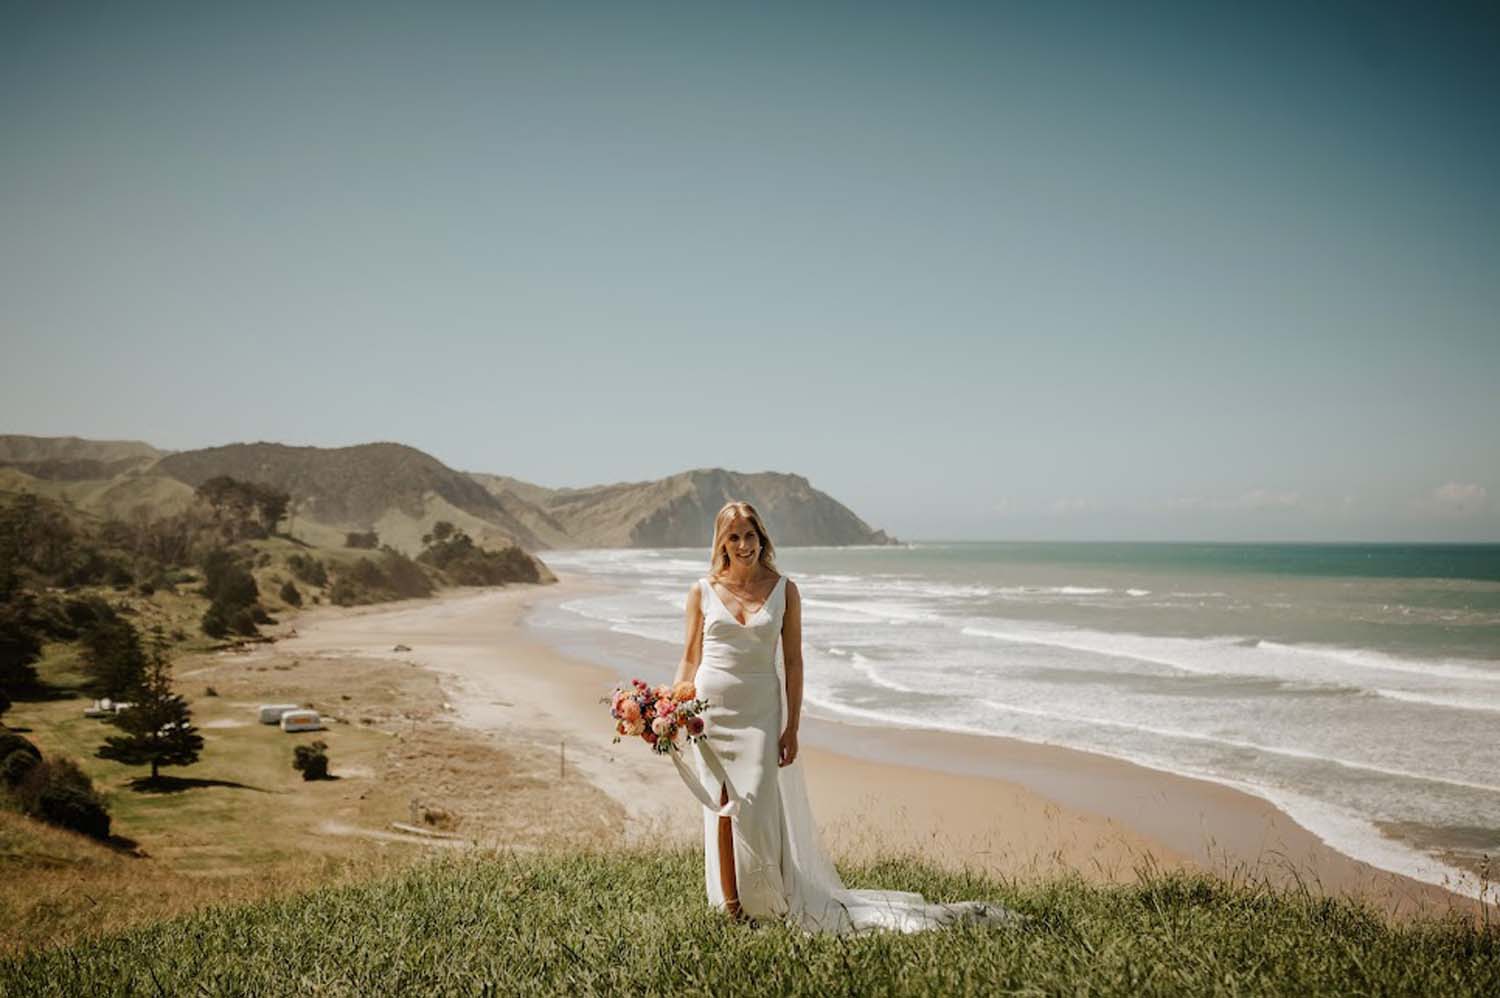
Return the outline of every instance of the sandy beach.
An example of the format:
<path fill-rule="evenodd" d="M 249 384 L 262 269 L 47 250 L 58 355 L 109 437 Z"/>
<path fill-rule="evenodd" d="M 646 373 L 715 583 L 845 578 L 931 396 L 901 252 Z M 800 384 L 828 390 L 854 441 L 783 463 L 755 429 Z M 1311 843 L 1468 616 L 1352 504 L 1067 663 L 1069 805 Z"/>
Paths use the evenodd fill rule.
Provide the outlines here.
<path fill-rule="evenodd" d="M 1071 872 L 1093 881 L 1128 881 L 1143 867 L 1205 869 L 1238 879 L 1302 882 L 1329 894 L 1359 894 L 1396 913 L 1473 904 L 1439 887 L 1379 870 L 1333 850 L 1266 800 L 1209 782 L 1190 779 L 1087 753 L 996 738 L 847 724 L 808 717 L 802 731 L 803 755 L 814 810 L 833 853 L 851 857 L 880 850 L 918 852 L 943 864 L 1023 879 Z M 557 585 L 462 591 L 427 600 L 349 610 L 314 608 L 297 617 L 294 635 L 277 642 L 278 654 L 396 659 L 413 662 L 437 674 L 457 724 L 539 762 L 536 770 L 557 773 L 564 789 L 577 780 L 577 806 L 532 815 L 533 822 L 553 824 L 558 834 L 577 833 L 579 822 L 607 824 L 624 820 L 624 841 L 701 839 L 699 809 L 668 763 L 633 742 L 612 743 L 601 698 L 624 676 L 563 653 L 522 625 L 539 601 L 560 601 L 598 586 L 587 578 L 566 574 Z"/>

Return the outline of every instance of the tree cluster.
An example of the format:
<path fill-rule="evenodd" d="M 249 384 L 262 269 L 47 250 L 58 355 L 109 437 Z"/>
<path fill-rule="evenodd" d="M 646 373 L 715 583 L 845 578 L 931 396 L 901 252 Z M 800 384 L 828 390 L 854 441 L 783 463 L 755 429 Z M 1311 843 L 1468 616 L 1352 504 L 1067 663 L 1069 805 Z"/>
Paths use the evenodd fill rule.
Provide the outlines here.
<path fill-rule="evenodd" d="M 345 538 L 345 546 L 349 548 L 374 550 L 380 546 L 379 538 L 376 530 L 361 532 L 347 532 Z"/>
<path fill-rule="evenodd" d="M 195 495 L 211 507 L 215 520 L 223 531 L 226 539 L 231 541 L 274 534 L 280 521 L 286 517 L 291 501 L 290 494 L 266 484 L 238 480 L 226 475 L 219 475 L 204 481 L 195 491 Z"/>
<path fill-rule="evenodd" d="M 326 587 L 329 581 L 327 572 L 323 563 L 319 560 L 310 556 L 294 553 L 286 559 L 287 565 L 296 579 L 308 585 L 319 587 Z"/>
<path fill-rule="evenodd" d="M 407 598 L 430 596 L 435 588 L 431 579 L 421 565 L 394 549 L 387 547 L 382 549 L 378 558 L 361 558 L 340 569 L 329 592 L 329 600 L 337 605 L 355 605 Z"/>
<path fill-rule="evenodd" d="M 480 547 L 466 533 L 446 520 L 435 523 L 431 532 L 423 536 L 424 550 L 416 560 L 440 570 L 453 584 L 483 586 L 504 584 L 517 581 L 538 582 L 540 578 L 534 561 L 519 548 L 512 546 L 497 551 Z"/>
<path fill-rule="evenodd" d="M 40 586 L 71 587 L 94 584 L 128 586 L 135 578 L 124 552 L 109 549 L 102 539 L 75 525 L 65 513 L 61 505 L 31 493 L 21 493 L 0 499 L 0 574 L 16 574 L 24 582 Z"/>
<path fill-rule="evenodd" d="M 203 593 L 211 602 L 202 619 L 201 628 L 211 637 L 222 638 L 232 633 L 243 636 L 258 635 L 258 624 L 270 622 L 270 618 L 260 606 L 258 585 L 246 564 L 234 551 L 221 547 L 209 553 L 202 565 L 204 576 Z"/>

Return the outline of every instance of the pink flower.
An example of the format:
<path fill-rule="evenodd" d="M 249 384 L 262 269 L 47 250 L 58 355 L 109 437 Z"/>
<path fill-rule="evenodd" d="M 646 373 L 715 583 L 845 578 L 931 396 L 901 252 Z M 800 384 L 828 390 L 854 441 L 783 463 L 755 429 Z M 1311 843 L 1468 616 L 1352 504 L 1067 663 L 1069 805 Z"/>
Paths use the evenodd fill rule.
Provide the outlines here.
<path fill-rule="evenodd" d="M 661 699 L 656 702 L 656 711 L 659 716 L 664 717 L 672 713 L 676 710 L 677 704 L 673 701 L 669 699 Z"/>
<path fill-rule="evenodd" d="M 656 699 L 670 698 L 672 694 L 671 687 L 664 684 L 656 687 L 654 691 Z"/>
<path fill-rule="evenodd" d="M 641 715 L 641 711 L 639 703 L 634 698 L 627 698 L 622 700 L 619 706 L 619 713 L 622 718 L 629 721 L 633 721 L 639 719 Z"/>
<path fill-rule="evenodd" d="M 665 717 L 658 717 L 651 723 L 651 730 L 658 736 L 666 736 L 670 734 L 674 726 L 671 720 Z"/>
<path fill-rule="evenodd" d="M 690 735 L 696 737 L 703 733 L 705 725 L 701 717 L 695 716 L 688 719 L 686 723 L 687 730 Z"/>

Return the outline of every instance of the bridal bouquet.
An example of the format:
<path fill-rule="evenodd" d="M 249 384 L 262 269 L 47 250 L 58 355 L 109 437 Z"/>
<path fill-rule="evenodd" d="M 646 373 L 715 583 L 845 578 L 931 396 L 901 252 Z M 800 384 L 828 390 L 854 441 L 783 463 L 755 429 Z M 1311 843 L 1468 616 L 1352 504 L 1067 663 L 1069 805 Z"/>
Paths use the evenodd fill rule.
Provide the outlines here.
<path fill-rule="evenodd" d="M 628 688 L 617 688 L 610 699 L 611 717 L 615 719 L 616 736 L 613 740 L 618 743 L 622 737 L 639 736 L 652 746 L 652 750 L 663 755 L 684 741 L 695 742 L 703 737 L 705 724 L 701 714 L 709 705 L 707 700 L 699 699 L 694 684 L 686 681 L 670 686 L 663 684 L 653 688 L 636 678 Z"/>

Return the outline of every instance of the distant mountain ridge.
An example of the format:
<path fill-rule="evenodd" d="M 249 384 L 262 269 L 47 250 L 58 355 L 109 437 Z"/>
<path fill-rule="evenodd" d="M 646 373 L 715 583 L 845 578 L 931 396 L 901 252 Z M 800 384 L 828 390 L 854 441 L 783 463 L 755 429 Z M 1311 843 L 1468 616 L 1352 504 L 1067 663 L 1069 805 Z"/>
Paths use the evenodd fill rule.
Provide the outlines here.
<path fill-rule="evenodd" d="M 578 488 L 549 489 L 501 476 L 473 475 L 504 502 L 522 508 L 565 536 L 569 542 L 557 547 L 687 547 L 711 544 L 714 518 L 723 504 L 733 499 L 746 500 L 756 507 L 776 543 L 784 546 L 892 544 L 897 542 L 883 531 L 872 528 L 839 501 L 816 489 L 801 475 L 772 472 L 744 473 L 714 468 L 687 471 L 658 480 Z"/>
<path fill-rule="evenodd" d="M 416 448 L 388 441 L 335 448 L 301 447 L 268 442 L 242 443 L 178 452 L 164 452 L 144 443 L 0 435 L 0 488 L 34 488 L 103 515 L 126 516 L 136 505 L 181 507 L 192 502 L 192 489 L 219 475 L 275 486 L 293 496 L 291 527 L 297 536 L 337 547 L 344 532 L 375 530 L 383 542 L 415 555 L 421 548 L 421 538 L 439 520 L 451 521 L 483 544 L 514 544 L 532 552 L 551 548 L 700 546 L 711 542 L 713 516 L 730 498 L 751 501 L 766 519 L 768 531 L 780 546 L 896 543 L 800 475 L 772 472 L 744 473 L 715 468 L 690 470 L 658 480 L 555 489 L 500 475 L 456 471 Z"/>
<path fill-rule="evenodd" d="M 150 465 L 165 453 L 141 441 L 97 441 L 74 437 L 47 438 L 18 435 L 0 435 L 0 467 L 10 467 L 36 478 L 63 481 L 74 481 L 112 478 L 129 470 Z"/>

